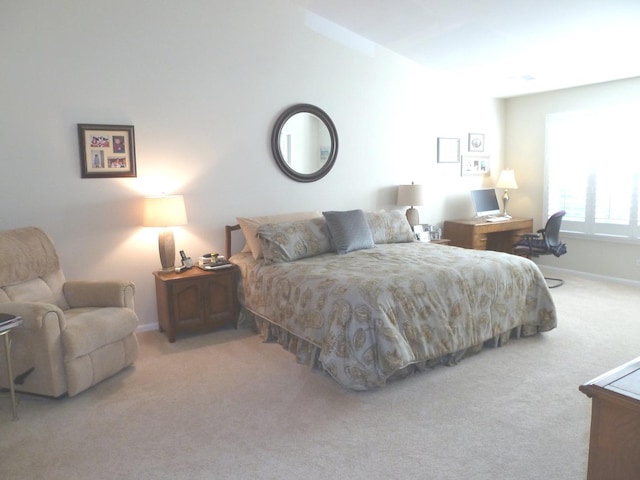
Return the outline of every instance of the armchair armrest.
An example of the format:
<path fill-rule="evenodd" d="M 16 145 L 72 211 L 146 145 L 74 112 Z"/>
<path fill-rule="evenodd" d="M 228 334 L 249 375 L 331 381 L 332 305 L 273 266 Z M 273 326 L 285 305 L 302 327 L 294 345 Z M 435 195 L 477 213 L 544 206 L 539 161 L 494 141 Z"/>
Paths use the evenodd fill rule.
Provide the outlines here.
<path fill-rule="evenodd" d="M 114 280 L 109 281 L 69 281 L 64 284 L 63 288 L 63 292 L 68 304 L 71 308 L 92 307 L 118 307 L 134 309 L 134 300 L 135 286 L 132 281 Z"/>
<path fill-rule="evenodd" d="M 65 318 L 61 309 L 57 306 L 53 304 L 30 302 L 10 302 L 8 303 L 0 303 L 0 311 L 22 317 L 23 323 L 18 328 L 31 330 L 35 330 L 43 328 L 45 323 L 49 323 L 49 320 L 58 325 L 59 331 L 65 330 Z"/>

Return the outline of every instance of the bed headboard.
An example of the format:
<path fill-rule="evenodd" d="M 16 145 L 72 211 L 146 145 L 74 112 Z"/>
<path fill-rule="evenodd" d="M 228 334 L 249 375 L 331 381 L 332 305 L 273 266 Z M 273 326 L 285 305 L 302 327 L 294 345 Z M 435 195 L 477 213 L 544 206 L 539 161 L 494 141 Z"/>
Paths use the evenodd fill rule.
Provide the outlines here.
<path fill-rule="evenodd" d="M 231 256 L 231 246 L 232 232 L 240 229 L 239 223 L 235 225 L 225 225 L 225 230 L 226 251 L 225 251 L 227 261 Z"/>

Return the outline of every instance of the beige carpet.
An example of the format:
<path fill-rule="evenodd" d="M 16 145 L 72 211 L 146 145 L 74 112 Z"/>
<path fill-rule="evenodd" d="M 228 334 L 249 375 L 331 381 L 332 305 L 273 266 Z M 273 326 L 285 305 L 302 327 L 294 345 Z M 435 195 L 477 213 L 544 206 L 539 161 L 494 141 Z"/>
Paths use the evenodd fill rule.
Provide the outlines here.
<path fill-rule="evenodd" d="M 380 390 L 362 393 L 343 390 L 326 375 L 295 363 L 293 356 L 276 344 L 264 344 L 249 331 L 228 329 L 209 334 L 181 338 L 171 345 L 160 332 L 140 333 L 141 355 L 135 366 L 76 397 L 56 400 L 21 395 L 19 422 L 10 421 L 9 398 L 0 398 L 0 479 L 14 479 L 362 479 L 585 479 L 591 401 L 577 390 L 580 384 L 640 354 L 639 288 L 565 275 L 566 285 L 552 291 L 559 313 L 559 329 L 538 336 L 514 341 L 501 348 L 485 350 L 453 367 L 442 367 L 395 382 Z"/>

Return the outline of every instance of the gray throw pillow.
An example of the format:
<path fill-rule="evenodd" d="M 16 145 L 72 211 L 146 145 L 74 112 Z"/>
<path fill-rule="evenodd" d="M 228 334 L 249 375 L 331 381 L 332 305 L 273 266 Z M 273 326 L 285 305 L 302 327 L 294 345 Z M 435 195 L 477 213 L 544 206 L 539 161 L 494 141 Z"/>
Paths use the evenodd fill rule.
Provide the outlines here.
<path fill-rule="evenodd" d="M 331 238 L 332 242 L 338 254 L 344 254 L 356 250 L 373 248 L 375 246 L 365 213 L 361 210 L 353 210 L 349 211 L 329 211 L 323 212 Z"/>

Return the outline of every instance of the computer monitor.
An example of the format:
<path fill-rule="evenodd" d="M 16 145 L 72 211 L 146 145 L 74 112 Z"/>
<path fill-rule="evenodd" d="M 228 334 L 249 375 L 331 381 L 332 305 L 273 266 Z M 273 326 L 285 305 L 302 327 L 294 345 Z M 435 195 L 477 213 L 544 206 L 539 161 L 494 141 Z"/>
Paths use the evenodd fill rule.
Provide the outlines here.
<path fill-rule="evenodd" d="M 484 189 L 471 190 L 471 195 L 472 201 L 477 217 L 500 214 L 501 210 L 496 193 L 494 188 L 486 188 Z"/>

